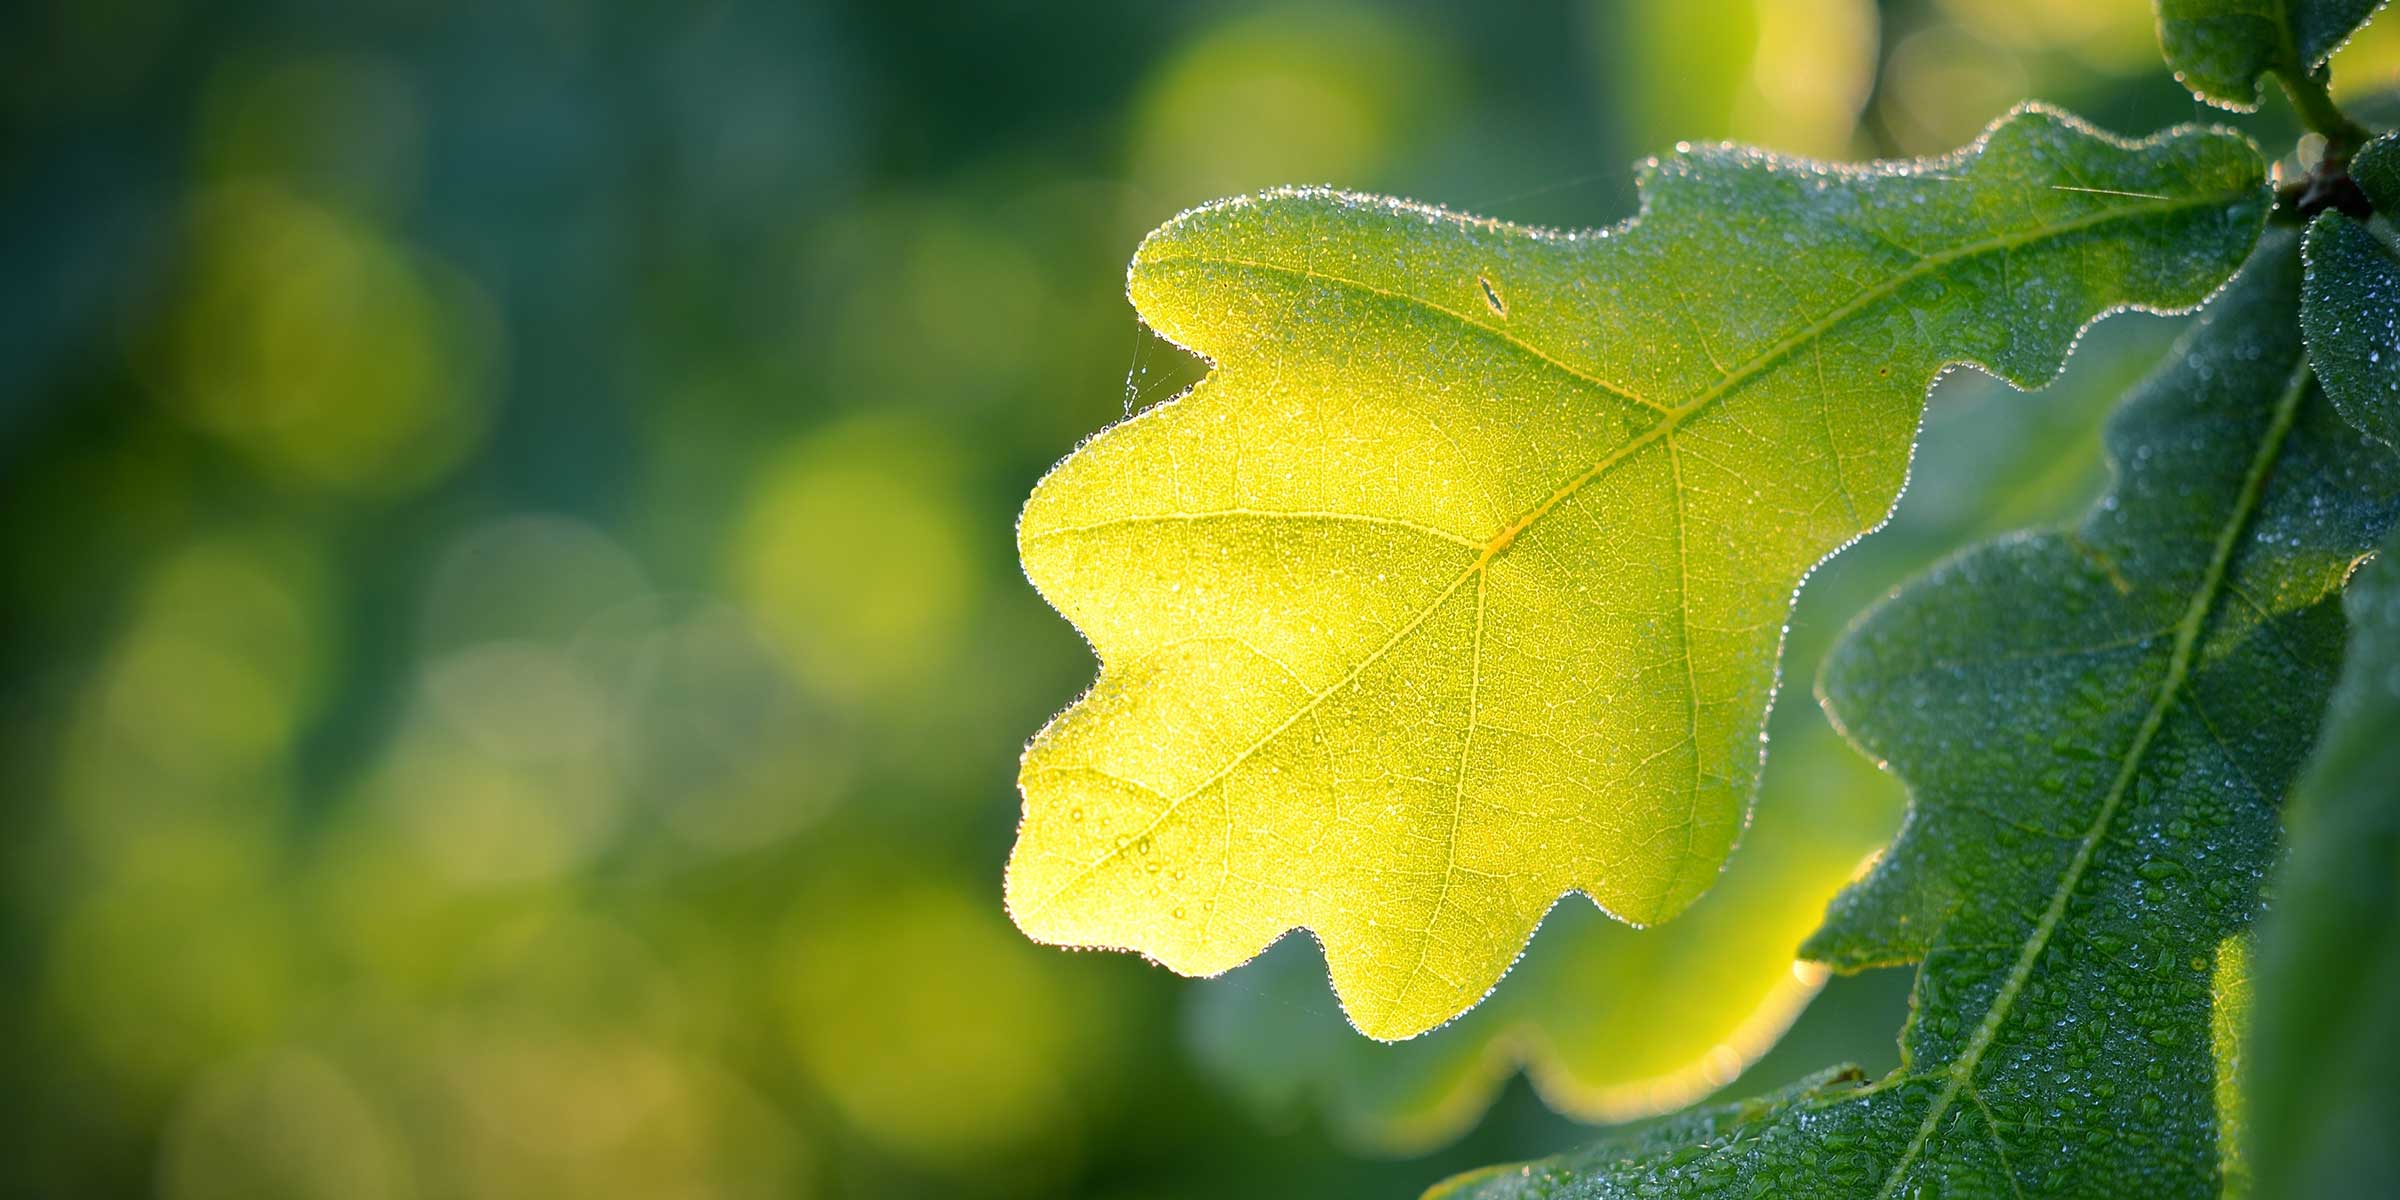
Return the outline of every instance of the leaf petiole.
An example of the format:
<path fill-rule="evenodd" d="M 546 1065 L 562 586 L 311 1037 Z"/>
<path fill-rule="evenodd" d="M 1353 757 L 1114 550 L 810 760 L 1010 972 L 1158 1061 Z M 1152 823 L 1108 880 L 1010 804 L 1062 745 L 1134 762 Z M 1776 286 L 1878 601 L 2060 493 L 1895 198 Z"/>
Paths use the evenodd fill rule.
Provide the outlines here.
<path fill-rule="evenodd" d="M 2325 73 L 2305 71 L 2292 64 L 2275 68 L 2275 75 L 2307 129 L 2326 137 L 2325 163 L 2341 164 L 2371 136 L 2370 131 L 2339 109 L 2327 90 Z"/>

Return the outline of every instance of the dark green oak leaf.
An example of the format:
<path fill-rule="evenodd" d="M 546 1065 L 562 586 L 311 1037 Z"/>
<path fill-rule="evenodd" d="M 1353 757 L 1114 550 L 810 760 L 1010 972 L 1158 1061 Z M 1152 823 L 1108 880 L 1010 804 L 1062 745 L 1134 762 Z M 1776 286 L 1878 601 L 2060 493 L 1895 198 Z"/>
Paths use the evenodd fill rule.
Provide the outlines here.
<path fill-rule="evenodd" d="M 2287 813 L 2289 854 L 2276 876 L 2274 904 L 2258 936 L 2249 1076 L 2250 1162 L 2262 1197 L 2400 1196 L 2400 982 L 2400 538 L 2395 538 L 2352 580 L 2344 599 L 2351 623 L 2350 651 L 2315 754 Z"/>
<path fill-rule="evenodd" d="M 2301 278 L 2295 236 L 2279 232 L 2110 423 L 2114 485 L 2075 530 L 2006 538 L 1971 549 L 1869 612 L 1835 653 L 1820 684 L 1829 711 L 1858 744 L 1911 785 L 1911 812 L 1885 860 L 1837 901 L 1803 953 L 1840 969 L 1920 963 L 1898 1071 L 1873 1083 L 1839 1072 L 1767 1101 L 1691 1114 L 1638 1137 L 1456 1179 L 1436 1191 L 1451 1197 L 2199 1197 L 2219 1194 L 2217 989 L 2225 952 L 2256 916 L 2275 849 L 2280 801 L 2301 765 L 2339 665 L 2345 633 L 2335 600 L 2345 576 L 2400 512 L 2400 473 L 2390 452 L 2340 421 L 2311 378 L 2295 315 Z"/>
<path fill-rule="evenodd" d="M 2312 221 L 2304 240 L 2305 275 L 2302 314 L 2312 364 L 2334 406 L 2359 429 L 2389 445 L 2400 445 L 2400 260 L 2381 236 L 2369 226 L 2337 212 L 2325 212 Z"/>
<path fill-rule="evenodd" d="M 1282 192 L 1198 208 L 1152 233 L 1133 262 L 1128 289 L 1146 321 L 1213 364 L 1196 388 L 1095 437 L 1041 481 L 1020 518 L 1018 545 L 1029 579 L 1090 638 L 1103 665 L 1095 687 L 1032 740 L 1019 773 L 1026 806 L 1005 889 L 1019 928 L 1052 944 L 1134 949 L 1188 975 L 1223 972 L 1299 926 L 1319 935 L 1344 1012 L 1368 1035 L 1404 1039 L 1457 1016 L 1493 989 L 1552 905 L 1574 890 L 1634 924 L 1671 918 L 1710 886 L 1745 821 L 1792 593 L 1815 563 L 1880 523 L 1902 486 L 1927 385 L 1952 363 L 1972 360 L 2025 387 L 2049 380 L 2088 320 L 2121 307 L 2195 304 L 2237 266 L 2264 218 L 2260 162 L 2245 137 L 2205 128 L 2122 142 L 2053 111 L 2028 106 L 1952 157 L 1847 170 L 1724 146 L 1686 149 L 1644 168 L 1641 215 L 1605 233 L 1560 235 L 1324 189 Z"/>
<path fill-rule="evenodd" d="M 2359 185 L 2376 211 L 2387 214 L 2400 211 L 2400 133 L 2387 133 L 2376 137 L 2355 153 L 2348 166 L 2349 174 Z"/>
<path fill-rule="evenodd" d="M 2260 103 L 2261 77 L 2277 71 L 2315 72 L 2387 0 L 2155 0 L 2162 51 L 2179 80 L 2199 99 L 2233 111 L 2254 111 Z"/>

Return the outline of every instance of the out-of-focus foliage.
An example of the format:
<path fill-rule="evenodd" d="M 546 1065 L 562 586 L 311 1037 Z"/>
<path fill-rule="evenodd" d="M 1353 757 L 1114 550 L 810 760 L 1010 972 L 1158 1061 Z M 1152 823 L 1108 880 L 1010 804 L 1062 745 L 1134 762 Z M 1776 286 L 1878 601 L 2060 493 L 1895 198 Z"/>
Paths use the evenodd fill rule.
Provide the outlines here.
<path fill-rule="evenodd" d="M 1519 221 L 1598 227 L 1630 211 L 1628 160 L 1695 135 L 1877 155 L 1951 150 L 2018 95 L 2045 94 L 2118 131 L 2188 119 L 2138 4 L 1946 0 L 1821 8 L 1823 28 L 1790 29 L 1762 2 L 1743 70 L 1803 76 L 1754 84 L 1721 126 L 1679 125 L 1660 101 L 1681 33 L 1649 0 L 1550 0 L 1507 13 L 1452 0 L 1375 4 L 1040 5 L 433 3 L 351 5 L 34 0 L 0 24 L 0 788 L 10 827 L 0 895 L 4 1189 L 42 1195 L 361 1197 L 1394 1195 L 1463 1166 L 1549 1151 L 1575 1132 L 1514 1088 L 1463 1144 L 1431 1161 L 1388 1165 L 1340 1154 L 1315 1119 L 1257 1121 L 1204 1077 L 1180 1030 L 1191 985 L 1115 956 L 1065 956 L 1024 942 L 997 910 L 1021 737 L 1091 673 L 1089 654 L 1019 578 L 1008 533 L 1023 493 L 1075 438 L 1190 381 L 1197 369 L 1138 330 L 1120 289 L 1127 247 L 1176 211 L 1232 191 L 1307 180 L 1421 196 Z M 1793 1035 L 1889 1041 L 1894 998 L 1834 986 Z M 1903 507 L 1975 509 L 1966 453 L 1952 479 L 1919 474 Z M 2060 417 L 2060 480 L 2090 464 L 2089 431 Z M 2345 86 L 2396 78 L 2346 63 L 2381 46 L 2373 28 L 2342 53 Z M 1784 705 L 1778 738 L 1826 737 L 1805 704 Z M 1883 802 L 1843 771 L 1822 784 L 1833 804 Z M 1777 54 L 1799 36 L 1822 39 L 1828 71 Z M 1998 101 L 1957 99 L 1974 80 L 2026 84 Z M 968 1030 L 900 1018 L 940 999 Z M 1932 399 L 1938 413 L 1985 402 L 1953 382 Z M 1882 580 L 1812 619 L 1843 622 Z"/>
<path fill-rule="evenodd" d="M 1618 21 L 1593 26 L 1595 58 L 1603 62 L 1639 151 L 1662 151 L 1679 142 L 1737 140 L 1784 153 L 1834 159 L 1849 158 L 1857 147 L 1857 118 L 1874 84 L 1879 35 L 1876 7 L 1870 0 L 1723 0 L 1719 3 L 1661 4 L 1630 0 L 1616 7 Z M 1976 127 L 2017 98 L 1992 106 L 1977 118 Z"/>
<path fill-rule="evenodd" d="M 1307 181 L 1332 182 L 1358 179 L 1385 169 L 1402 153 L 1405 143 L 1456 120 L 1459 83 L 1455 64 L 1427 41 L 1427 31 L 1396 23 L 1366 8 L 1347 5 L 1265 6 L 1194 37 L 1158 66 L 1138 94 L 1130 114 L 1139 151 L 1130 166 L 1135 180 L 1158 195 L 1191 202 Z"/>
<path fill-rule="evenodd" d="M 2400 540 L 2393 540 L 2352 580 L 2343 599 L 2351 622 L 2351 649 L 2316 753 L 2289 806 L 2290 854 L 2276 876 L 2276 901 L 2259 935 L 2257 996 L 2249 1064 L 2250 1160 L 2262 1196 L 2370 1196 L 2400 1191 L 2400 1149 L 2389 1134 L 2400 1119 L 2400 1021 L 2390 1000 L 2400 983 L 2400 766 L 2400 559 Z"/>

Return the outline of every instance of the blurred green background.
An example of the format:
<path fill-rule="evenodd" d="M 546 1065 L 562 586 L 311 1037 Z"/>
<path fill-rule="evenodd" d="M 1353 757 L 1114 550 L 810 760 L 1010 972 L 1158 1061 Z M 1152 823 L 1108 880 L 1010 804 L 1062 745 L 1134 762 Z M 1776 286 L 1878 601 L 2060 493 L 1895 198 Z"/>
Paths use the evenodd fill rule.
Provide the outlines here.
<path fill-rule="evenodd" d="M 1143 232 L 1187 205 L 1272 184 L 1329 181 L 1546 225 L 1598 226 L 1631 210 L 1631 160 L 1685 138 L 1737 137 L 1800 153 L 1860 157 L 1945 151 L 2028 94 L 2136 134 L 2198 114 L 2158 61 L 2144 0 L 1746 0 L 1349 4 L 293 3 L 56 0 L 0 15 L 0 791 L 9 828 L 0 915 L 0 1190 L 33 1196 L 306 1197 L 1405 1196 L 1456 1168 L 1557 1149 L 1584 1135 L 1514 1085 L 1464 1142 L 1412 1162 L 1359 1155 L 1306 1100 L 1228 1084 L 1205 990 L 1133 958 L 1037 948 L 1011 929 L 998 902 L 1021 741 L 1092 676 L 1089 653 L 1016 572 L 1011 521 L 1034 479 L 1087 434 L 1188 384 L 1196 366 L 1140 329 L 1122 297 L 1122 267 Z M 2163 346 L 2175 322 L 2132 316 L 2104 325 L 2063 386 L 2029 399 L 1965 374 L 1937 389 L 1916 482 L 1894 530 L 1820 572 L 1794 630 L 1793 681 L 1858 606 L 1965 538 L 2069 513 L 2097 479 L 2093 435 L 2110 395 Z M 1839 980 L 1740 1092 L 1846 1057 L 1889 1056 L 1906 980 Z M 1796 751 L 1771 772 L 1893 821 L 1897 791 L 1838 749 L 1796 685 L 1776 719 Z M 2370 41 L 2344 82 L 2388 85 L 2400 53 Z M 1323 998 L 1291 1015 L 1300 1038 L 1342 1037 Z"/>

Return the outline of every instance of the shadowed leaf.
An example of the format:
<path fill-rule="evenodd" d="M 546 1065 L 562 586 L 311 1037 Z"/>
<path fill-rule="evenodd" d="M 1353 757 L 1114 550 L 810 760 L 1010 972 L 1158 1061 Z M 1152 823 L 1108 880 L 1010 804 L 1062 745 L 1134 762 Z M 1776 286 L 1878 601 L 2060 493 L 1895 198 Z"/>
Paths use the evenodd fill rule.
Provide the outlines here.
<path fill-rule="evenodd" d="M 2336 212 L 2318 215 L 2305 235 L 2302 321 L 2308 337 L 2312 365 L 2334 405 L 2355 427 L 2389 445 L 2400 445 L 2400 260 L 2370 227 Z"/>
<path fill-rule="evenodd" d="M 2156 0 L 2162 51 L 2177 78 L 2201 100 L 2234 111 L 2253 111 L 2259 106 L 2261 77 L 2277 70 L 2315 71 L 2387 0 Z"/>
<path fill-rule="evenodd" d="M 2387 213 L 2400 209 L 2400 134 L 2387 134 L 2372 139 L 2353 156 L 2348 167 L 2349 174 L 2359 185 L 2377 211 Z"/>
<path fill-rule="evenodd" d="M 2258 992 L 2250 1046 L 2252 1157 L 2262 1196 L 2367 1196 L 2400 1194 L 2400 1029 L 2392 997 L 2400 991 L 2400 546 L 2396 539 L 2357 575 L 2344 597 L 2351 624 L 2351 650 L 2315 755 L 2289 806 L 2289 856 L 2278 872 L 2275 905 L 2259 936 Z"/>

